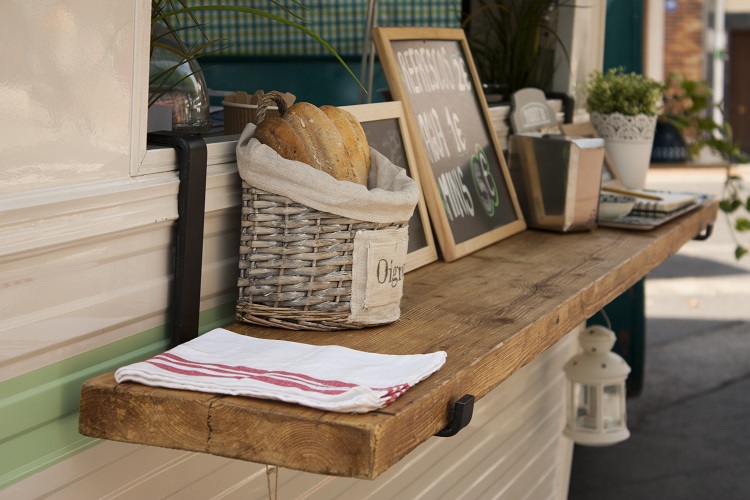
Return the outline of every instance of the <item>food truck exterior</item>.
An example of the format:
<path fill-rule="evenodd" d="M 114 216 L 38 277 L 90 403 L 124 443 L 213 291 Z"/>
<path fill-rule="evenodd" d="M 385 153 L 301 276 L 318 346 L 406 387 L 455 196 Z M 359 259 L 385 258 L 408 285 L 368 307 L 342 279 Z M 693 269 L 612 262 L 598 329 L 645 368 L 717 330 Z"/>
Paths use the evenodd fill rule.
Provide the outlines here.
<path fill-rule="evenodd" d="M 174 150 L 146 148 L 150 2 L 143 0 L 113 1 L 71 0 L 40 3 L 15 1 L 3 6 L 0 27 L 4 67 L 0 75 L 0 169 L 0 340 L 0 498 L 92 498 L 122 496 L 129 498 L 265 497 L 277 480 L 283 497 L 415 497 L 504 495 L 508 498 L 565 498 L 573 444 L 561 435 L 564 424 L 564 362 L 579 348 L 570 334 L 481 400 L 471 426 L 454 439 L 433 438 L 374 481 L 315 475 L 202 454 L 91 439 L 78 434 L 78 400 L 83 380 L 165 350 L 169 341 L 168 321 L 174 226 L 177 216 L 178 164 Z M 239 184 L 234 156 L 235 141 L 221 137 L 209 142 L 201 314 L 201 331 L 232 322 L 236 297 Z M 601 60 L 604 7 L 567 12 L 572 71 L 560 86 L 568 90 Z M 572 29 L 574 21 L 588 28 Z"/>

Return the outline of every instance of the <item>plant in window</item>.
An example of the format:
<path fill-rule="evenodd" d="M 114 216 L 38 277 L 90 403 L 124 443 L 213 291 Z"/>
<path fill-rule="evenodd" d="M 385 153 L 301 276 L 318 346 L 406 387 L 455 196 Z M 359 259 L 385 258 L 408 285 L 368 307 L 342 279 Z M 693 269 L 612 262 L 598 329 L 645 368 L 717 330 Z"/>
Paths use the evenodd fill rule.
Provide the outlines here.
<path fill-rule="evenodd" d="M 269 10 L 241 5 L 199 4 L 185 0 L 152 0 L 151 19 L 151 62 L 149 80 L 149 108 L 157 103 L 166 103 L 173 108 L 173 123 L 182 130 L 205 131 L 208 119 L 208 100 L 205 82 L 196 59 L 201 56 L 220 51 L 227 40 L 211 39 L 205 32 L 195 16 L 198 11 L 229 11 L 241 14 L 260 16 L 284 24 L 300 31 L 316 40 L 338 60 L 352 77 L 359 83 L 356 77 L 336 51 L 323 39 L 304 25 L 305 19 L 294 11 L 273 0 L 268 2 L 285 12 L 290 17 L 284 17 Z M 190 46 L 185 45 L 180 34 L 192 29 L 199 33 L 198 42 Z M 299 9 L 307 10 L 302 3 L 292 0 Z"/>
<path fill-rule="evenodd" d="M 479 5 L 463 22 L 473 59 L 481 80 L 485 84 L 501 87 L 500 91 L 509 95 L 520 89 L 532 87 L 544 90 L 549 90 L 555 68 L 554 60 L 556 47 L 560 47 L 568 59 L 568 53 L 554 29 L 557 9 L 565 3 L 555 0 L 498 0 L 492 1 L 480 0 Z"/>

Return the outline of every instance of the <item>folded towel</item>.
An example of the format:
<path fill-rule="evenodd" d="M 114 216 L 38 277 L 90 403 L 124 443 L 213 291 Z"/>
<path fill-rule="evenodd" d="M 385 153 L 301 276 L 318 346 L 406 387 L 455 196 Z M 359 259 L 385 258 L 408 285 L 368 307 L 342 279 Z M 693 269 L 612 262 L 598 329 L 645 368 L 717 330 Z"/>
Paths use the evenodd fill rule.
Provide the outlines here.
<path fill-rule="evenodd" d="M 115 373 L 116 382 L 132 381 L 152 386 L 280 400 L 329 411 L 363 413 L 383 407 L 391 403 L 409 388 L 438 370 L 445 362 L 446 352 L 440 351 L 428 354 L 396 355 L 369 353 L 338 346 L 317 346 L 285 341 L 260 339 L 238 334 L 222 329 L 216 329 L 155 357 L 120 368 Z"/>

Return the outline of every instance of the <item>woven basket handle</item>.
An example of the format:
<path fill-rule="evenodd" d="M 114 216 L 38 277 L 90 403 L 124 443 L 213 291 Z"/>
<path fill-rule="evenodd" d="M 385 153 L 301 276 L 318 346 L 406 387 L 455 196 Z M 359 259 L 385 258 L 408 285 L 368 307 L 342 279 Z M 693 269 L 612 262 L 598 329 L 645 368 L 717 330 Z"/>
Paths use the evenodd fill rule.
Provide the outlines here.
<path fill-rule="evenodd" d="M 254 122 L 256 125 L 262 122 L 265 118 L 266 113 L 269 107 L 275 105 L 277 106 L 280 116 L 284 116 L 288 108 L 282 93 L 277 91 L 270 91 L 262 96 L 259 100 Z"/>

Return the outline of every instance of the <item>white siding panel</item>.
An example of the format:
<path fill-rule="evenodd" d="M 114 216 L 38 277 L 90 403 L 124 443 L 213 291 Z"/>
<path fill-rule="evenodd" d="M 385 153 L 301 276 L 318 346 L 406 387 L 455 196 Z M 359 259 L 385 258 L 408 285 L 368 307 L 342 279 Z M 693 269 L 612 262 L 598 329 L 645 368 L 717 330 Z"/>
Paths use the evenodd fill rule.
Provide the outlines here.
<path fill-rule="evenodd" d="M 58 221 L 54 216 L 38 223 L 24 222 L 20 209 L 14 212 L 14 224 L 0 225 L 0 241 L 12 242 L 19 229 L 33 234 L 35 224 L 45 226 L 50 220 L 58 222 L 61 237 L 82 237 L 55 245 L 54 240 L 30 238 L 25 247 L 13 253 L 0 255 L 0 341 L 4 344 L 0 354 L 0 381 L 8 379 L 166 323 L 173 261 L 176 178 L 171 183 L 159 186 L 157 195 L 145 202 L 132 190 L 133 199 L 126 203 L 128 190 L 115 192 L 120 205 L 104 208 L 95 204 L 104 196 L 93 196 L 81 202 L 78 210 L 67 208 L 66 216 Z M 223 166 L 209 178 L 207 194 L 201 308 L 205 309 L 235 301 L 239 242 L 239 180 L 233 164 Z M 51 211 L 69 205 L 68 201 L 58 201 L 47 207 Z"/>
<path fill-rule="evenodd" d="M 572 445 L 561 433 L 564 423 L 564 377 L 561 366 L 578 350 L 575 330 L 476 403 L 474 418 L 468 427 L 452 438 L 433 438 L 419 447 L 398 464 L 373 481 L 323 476 L 282 469 L 279 473 L 279 498 L 288 499 L 458 499 L 502 498 L 507 499 L 561 499 L 566 497 Z M 208 499 L 268 499 L 268 486 L 265 466 L 201 454 L 111 442 L 105 442 L 91 449 L 0 492 L 0 498 L 33 498 L 76 499 L 99 498 L 137 499 L 149 498 Z"/>

